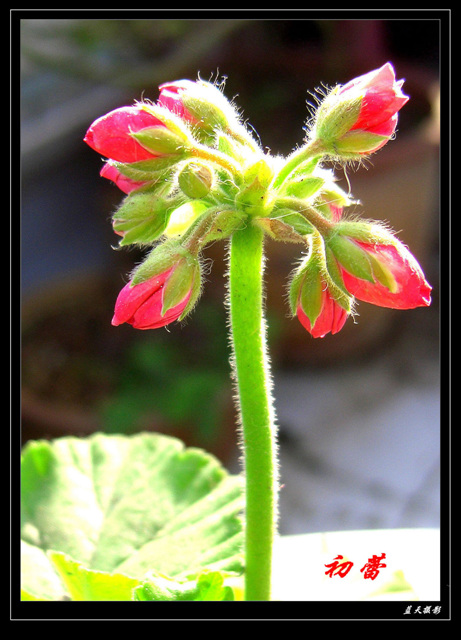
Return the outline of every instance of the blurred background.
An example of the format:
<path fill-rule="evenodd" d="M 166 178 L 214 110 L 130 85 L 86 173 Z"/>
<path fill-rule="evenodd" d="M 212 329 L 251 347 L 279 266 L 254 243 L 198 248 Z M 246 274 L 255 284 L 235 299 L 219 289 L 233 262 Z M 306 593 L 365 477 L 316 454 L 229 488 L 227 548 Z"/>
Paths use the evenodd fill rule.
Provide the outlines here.
<path fill-rule="evenodd" d="M 82 140 L 89 125 L 104 113 L 144 97 L 156 101 L 160 83 L 183 78 L 212 80 L 227 77 L 225 95 L 234 99 L 259 135 L 263 145 L 275 154 L 289 154 L 301 141 L 314 89 L 346 82 L 391 60 L 411 99 L 400 113 L 398 136 L 360 169 L 336 170 L 342 186 L 360 200 L 364 217 L 386 220 L 417 258 L 434 290 L 432 307 L 400 312 L 359 303 L 356 322 L 349 320 L 339 334 L 315 341 L 287 311 L 286 281 L 299 255 L 299 246 L 267 243 L 267 312 L 277 414 L 280 431 L 280 530 L 282 534 L 359 529 L 439 526 L 440 459 L 439 340 L 439 134 L 439 20 L 413 20 L 320 20 L 284 19 L 217 19 L 156 19 L 154 11 L 151 19 L 20 19 L 19 28 L 21 51 L 21 134 L 22 440 L 100 431 L 124 433 L 142 430 L 164 431 L 215 453 L 232 472 L 240 469 L 229 369 L 225 305 L 226 246 L 219 242 L 205 253 L 212 265 L 200 304 L 186 323 L 151 332 L 138 332 L 125 325 L 115 328 L 110 325 L 115 298 L 142 255 L 135 250 L 117 250 L 109 218 L 124 194 L 98 174 L 103 162 Z"/>

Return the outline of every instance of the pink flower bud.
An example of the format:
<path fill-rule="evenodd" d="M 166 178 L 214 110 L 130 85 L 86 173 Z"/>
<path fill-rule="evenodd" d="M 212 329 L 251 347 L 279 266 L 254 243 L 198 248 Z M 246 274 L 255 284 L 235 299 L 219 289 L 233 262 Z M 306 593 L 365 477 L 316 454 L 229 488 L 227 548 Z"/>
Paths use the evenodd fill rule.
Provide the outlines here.
<path fill-rule="evenodd" d="M 345 286 L 350 293 L 358 299 L 379 306 L 397 309 L 410 309 L 422 306 L 429 306 L 431 302 L 431 287 L 427 282 L 419 264 L 413 256 L 404 245 L 396 241 L 392 244 L 374 244 L 362 242 L 355 240 L 356 244 L 366 251 L 371 260 L 371 264 L 376 280 L 372 282 L 354 276 L 340 264 L 343 279 Z"/>
<path fill-rule="evenodd" d="M 181 117 L 184 121 L 194 125 L 203 130 L 215 133 L 217 129 L 223 130 L 227 129 L 228 122 L 236 117 L 230 104 L 224 97 L 220 90 L 212 84 L 201 81 L 181 80 L 160 85 L 158 104 L 164 106 Z"/>
<path fill-rule="evenodd" d="M 162 314 L 165 286 L 174 269 L 174 267 L 134 286 L 130 281 L 121 291 L 116 302 L 112 325 L 117 326 L 123 323 L 131 324 L 134 328 L 144 330 L 162 327 L 178 319 L 184 310 L 191 295 L 191 289 L 180 302 Z"/>
<path fill-rule="evenodd" d="M 309 331 L 314 338 L 322 338 L 329 333 L 336 334 L 342 329 L 349 315 L 347 311 L 340 305 L 336 302 L 329 292 L 328 288 L 325 286 L 322 291 L 321 298 L 321 307 L 320 312 L 315 320 L 313 325 L 304 311 L 300 302 L 297 308 L 297 316 L 302 325 Z"/>
<path fill-rule="evenodd" d="M 89 146 L 102 155 L 118 162 L 129 163 L 150 159 L 156 155 L 148 151 L 129 134 L 148 128 L 164 126 L 160 121 L 147 111 L 137 106 L 119 108 L 112 111 L 96 120 L 87 131 L 84 140 Z"/>
<path fill-rule="evenodd" d="M 165 107 L 183 119 L 187 122 L 195 123 L 195 120 L 190 113 L 188 113 L 183 104 L 181 96 L 184 91 L 194 86 L 195 83 L 189 80 L 178 80 L 180 81 L 171 82 L 160 85 L 160 94 L 158 100 L 158 104 Z"/>
<path fill-rule="evenodd" d="M 362 95 L 362 101 L 357 120 L 350 130 L 361 130 L 388 137 L 394 133 L 397 122 L 397 113 L 409 99 L 401 90 L 404 80 L 396 82 L 394 70 L 391 63 L 387 63 L 380 68 L 358 77 L 340 88 L 338 96 L 344 100 L 349 99 L 356 95 Z"/>
<path fill-rule="evenodd" d="M 313 135 L 322 141 L 328 150 L 339 156 L 358 156 L 373 153 L 386 144 L 395 132 L 398 119 L 398 112 L 410 98 L 402 93 L 403 80 L 396 81 L 394 70 L 389 62 L 380 68 L 358 77 L 344 85 L 333 90 L 319 107 Z"/>

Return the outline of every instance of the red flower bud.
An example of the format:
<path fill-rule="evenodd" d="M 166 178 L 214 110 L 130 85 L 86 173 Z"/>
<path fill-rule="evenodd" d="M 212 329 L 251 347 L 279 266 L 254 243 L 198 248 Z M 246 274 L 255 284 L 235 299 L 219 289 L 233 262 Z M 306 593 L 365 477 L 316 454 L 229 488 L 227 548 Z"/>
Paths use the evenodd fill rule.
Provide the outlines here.
<path fill-rule="evenodd" d="M 195 123 L 195 120 L 190 113 L 188 113 L 183 104 L 181 94 L 189 88 L 193 86 L 195 83 L 189 80 L 180 80 L 159 85 L 160 93 L 158 100 L 158 104 L 165 107 L 174 113 L 178 115 L 187 122 Z"/>
<path fill-rule="evenodd" d="M 174 269 L 174 267 L 134 286 L 130 281 L 121 291 L 116 302 L 112 325 L 117 326 L 123 323 L 131 324 L 134 328 L 144 330 L 162 327 L 178 319 L 184 310 L 193 291 L 191 289 L 180 302 L 162 314 L 165 286 Z"/>
<path fill-rule="evenodd" d="M 389 62 L 380 68 L 358 77 L 344 85 L 336 88 L 329 94 L 319 108 L 312 136 L 322 141 L 327 150 L 339 156 L 352 157 L 373 153 L 386 144 L 395 132 L 398 119 L 398 112 L 410 98 L 402 93 L 403 80 L 396 81 L 393 67 Z"/>
<path fill-rule="evenodd" d="M 397 309 L 410 309 L 422 306 L 429 306 L 431 302 L 431 287 L 427 282 L 419 264 L 413 256 L 404 245 L 396 241 L 392 244 L 374 244 L 362 242 L 355 240 L 356 244 L 366 251 L 371 261 L 371 265 L 375 277 L 373 282 L 356 277 L 349 272 L 340 264 L 343 279 L 345 286 L 350 293 L 358 299 L 379 306 Z"/>
<path fill-rule="evenodd" d="M 160 95 L 157 103 L 164 106 L 181 117 L 184 121 L 198 126 L 197 134 L 201 128 L 204 132 L 215 133 L 217 129 L 223 130 L 227 129 L 228 121 L 236 119 L 236 114 L 230 104 L 224 97 L 220 90 L 212 84 L 201 81 L 181 80 L 160 85 Z"/>
<path fill-rule="evenodd" d="M 350 99 L 357 94 L 363 96 L 359 113 L 356 121 L 349 131 L 360 130 L 389 137 L 394 133 L 397 122 L 397 113 L 409 99 L 401 90 L 404 80 L 396 82 L 394 70 L 391 63 L 387 63 L 380 68 L 358 77 L 340 88 L 338 95 L 342 100 Z"/>
<path fill-rule="evenodd" d="M 146 149 L 129 134 L 148 128 L 164 126 L 160 121 L 147 111 L 137 106 L 116 109 L 101 117 L 92 124 L 85 135 L 84 141 L 93 149 L 104 156 L 118 162 L 129 163 L 150 159 L 156 155 Z"/>
<path fill-rule="evenodd" d="M 336 334 L 342 329 L 349 315 L 347 311 L 333 299 L 326 286 L 322 289 L 321 298 L 321 307 L 320 312 L 315 320 L 313 325 L 304 311 L 300 302 L 297 308 L 297 316 L 302 325 L 309 331 L 314 338 L 321 338 L 329 333 Z"/>

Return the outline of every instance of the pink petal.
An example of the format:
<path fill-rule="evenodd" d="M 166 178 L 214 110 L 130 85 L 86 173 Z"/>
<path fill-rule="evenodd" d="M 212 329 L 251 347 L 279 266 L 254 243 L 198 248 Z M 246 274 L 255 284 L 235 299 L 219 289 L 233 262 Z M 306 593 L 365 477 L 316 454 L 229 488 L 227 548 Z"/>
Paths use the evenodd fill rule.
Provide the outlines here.
<path fill-rule="evenodd" d="M 103 167 L 100 172 L 100 176 L 105 178 L 115 183 L 116 186 L 123 192 L 127 194 L 136 189 L 139 188 L 145 184 L 145 182 L 138 182 L 134 181 L 120 173 L 114 166 L 109 163 L 105 163 Z"/>
<path fill-rule="evenodd" d="M 195 119 L 187 111 L 184 107 L 181 96 L 181 93 L 196 84 L 189 80 L 182 80 L 160 85 L 160 94 L 157 103 L 161 106 L 163 106 L 179 116 L 189 122 L 195 122 Z"/>
<path fill-rule="evenodd" d="M 132 286 L 131 282 L 124 287 L 119 294 L 115 306 L 114 315 L 111 323 L 116 326 L 126 322 L 131 323 L 135 314 L 141 305 L 145 303 L 151 296 L 155 296 L 159 291 L 161 295 L 162 288 L 171 270 L 171 269 L 139 284 Z"/>
<path fill-rule="evenodd" d="M 313 328 L 308 317 L 304 312 L 300 305 L 297 310 L 297 315 L 300 322 L 311 334 L 315 338 L 322 338 L 329 333 L 336 334 L 342 329 L 348 317 L 347 311 L 340 306 L 331 296 L 327 289 L 323 295 L 323 306 L 321 311 L 315 322 Z"/>
<path fill-rule="evenodd" d="M 143 108 L 135 107 L 123 107 L 114 110 L 96 120 L 87 131 L 84 141 L 92 148 L 106 157 L 116 161 L 129 163 L 152 158 L 153 154 L 142 147 L 134 138 L 130 136 L 130 132 L 136 132 L 145 128 L 163 124 Z"/>

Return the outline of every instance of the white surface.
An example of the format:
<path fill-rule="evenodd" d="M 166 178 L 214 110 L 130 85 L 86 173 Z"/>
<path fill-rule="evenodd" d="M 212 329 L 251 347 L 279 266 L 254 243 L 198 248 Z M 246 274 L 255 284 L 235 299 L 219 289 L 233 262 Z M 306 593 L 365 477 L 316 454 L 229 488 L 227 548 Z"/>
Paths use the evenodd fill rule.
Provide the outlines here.
<path fill-rule="evenodd" d="M 288 601 L 358 601 L 363 600 L 436 601 L 440 599 L 439 531 L 431 529 L 352 531 L 321 534 L 286 536 L 277 539 L 274 554 L 273 589 L 273 599 Z M 344 577 L 326 575 L 326 564 L 331 564 L 337 555 L 342 555 L 344 559 L 353 562 L 353 566 Z M 380 556 L 383 552 L 386 557 L 381 561 L 387 566 L 380 569 L 375 579 L 366 578 L 360 570 L 372 555 Z M 388 590 L 389 584 L 394 584 L 394 590 Z M 401 588 L 406 583 L 408 589 Z"/>

